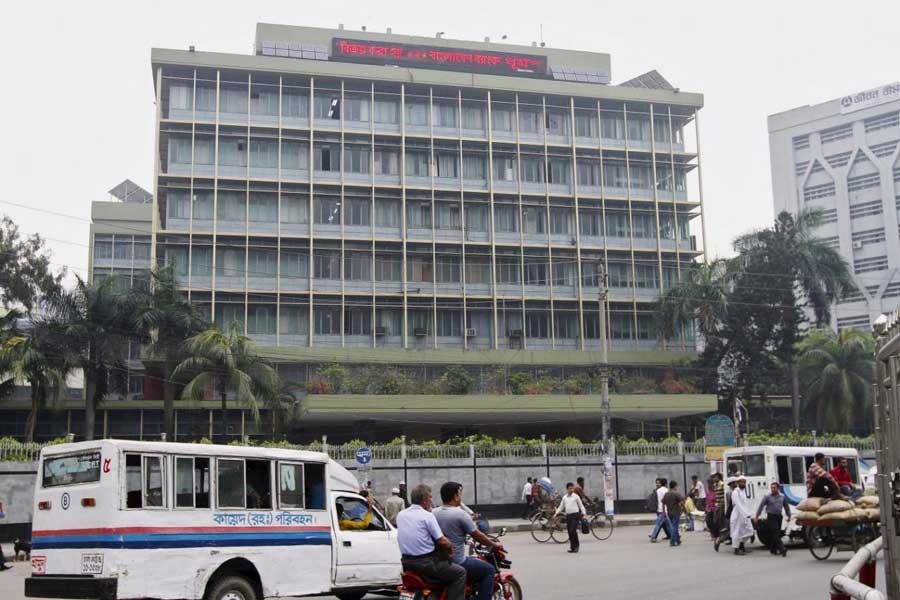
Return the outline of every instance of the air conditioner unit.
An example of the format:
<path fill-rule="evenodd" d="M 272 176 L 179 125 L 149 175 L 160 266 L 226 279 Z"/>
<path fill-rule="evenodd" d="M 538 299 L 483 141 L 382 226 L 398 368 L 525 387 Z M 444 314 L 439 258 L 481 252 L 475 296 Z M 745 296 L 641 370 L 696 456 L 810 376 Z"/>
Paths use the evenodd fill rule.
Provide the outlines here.
<path fill-rule="evenodd" d="M 414 329 L 414 335 L 417 337 L 423 337 L 427 335 L 427 329 L 418 327 Z"/>
<path fill-rule="evenodd" d="M 510 330 L 508 334 L 508 337 L 512 339 L 520 339 L 523 337 L 524 333 L 522 329 L 513 329 L 515 330 Z"/>
<path fill-rule="evenodd" d="M 854 241 L 852 245 L 853 249 L 856 250 L 862 249 L 864 245 L 862 241 Z"/>
<path fill-rule="evenodd" d="M 465 330 L 465 334 L 467 338 L 472 338 L 477 336 L 477 330 L 474 328 L 468 328 Z"/>
<path fill-rule="evenodd" d="M 382 326 L 376 326 L 375 329 L 375 335 L 381 337 L 386 336 L 387 334 L 387 328 Z"/>
<path fill-rule="evenodd" d="M 572 237 L 570 241 L 571 245 L 574 246 L 577 244 L 577 241 L 575 237 Z"/>

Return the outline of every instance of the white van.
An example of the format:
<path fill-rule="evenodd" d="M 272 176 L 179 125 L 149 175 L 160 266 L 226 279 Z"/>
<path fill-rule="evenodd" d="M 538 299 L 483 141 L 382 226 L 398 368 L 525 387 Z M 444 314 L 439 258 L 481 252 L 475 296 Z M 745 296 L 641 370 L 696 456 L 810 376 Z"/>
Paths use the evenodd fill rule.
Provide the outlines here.
<path fill-rule="evenodd" d="M 400 555 L 394 528 L 376 510 L 366 519 L 367 505 L 352 474 L 324 454 L 284 449 L 177 443 L 104 440 L 58 445 L 42 449 L 36 485 L 32 540 L 32 576 L 25 581 L 25 596 L 43 598 L 95 598 L 102 600 L 141 598 L 208 600 L 259 600 L 270 597 L 334 594 L 343 600 L 360 599 L 367 591 L 396 590 L 401 574 Z"/>
<path fill-rule="evenodd" d="M 816 454 L 820 452 L 825 455 L 825 468 L 830 471 L 840 458 L 847 458 L 852 479 L 855 484 L 860 483 L 858 450 L 852 448 L 773 446 L 752 446 L 734 448 L 724 451 L 725 479 L 739 474 L 745 476 L 747 480 L 746 492 L 749 499 L 753 515 L 764 496 L 769 493 L 769 487 L 772 482 L 778 482 L 781 486 L 782 492 L 793 507 L 807 498 L 806 473 Z M 792 519 L 784 524 L 788 532 L 801 529 Z"/>

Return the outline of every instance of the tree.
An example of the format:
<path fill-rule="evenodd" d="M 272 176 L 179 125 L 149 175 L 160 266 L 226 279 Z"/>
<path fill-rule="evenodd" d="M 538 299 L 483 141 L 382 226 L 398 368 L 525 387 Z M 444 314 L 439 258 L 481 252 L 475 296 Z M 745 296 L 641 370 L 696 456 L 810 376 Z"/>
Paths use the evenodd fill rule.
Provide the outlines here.
<path fill-rule="evenodd" d="M 727 316 L 729 296 L 735 263 L 724 259 L 717 259 L 707 263 L 696 263 L 691 265 L 678 284 L 670 289 L 659 300 L 657 314 L 657 326 L 662 335 L 668 338 L 677 337 L 686 322 L 696 322 L 699 332 L 707 339 L 718 337 L 719 328 Z"/>
<path fill-rule="evenodd" d="M 813 329 L 798 346 L 800 378 L 804 388 L 804 411 L 815 419 L 817 432 L 846 432 L 850 426 L 870 427 L 871 422 L 874 355 L 874 341 L 871 335 L 863 331 L 844 330 L 837 334 L 830 329 Z"/>
<path fill-rule="evenodd" d="M 222 431 L 224 437 L 227 432 L 227 396 L 230 391 L 238 403 L 249 408 L 255 422 L 259 423 L 259 411 L 260 405 L 274 402 L 279 395 L 280 379 L 274 368 L 258 355 L 250 339 L 238 333 L 237 325 L 233 323 L 227 334 L 214 326 L 189 338 L 185 344 L 185 358 L 174 370 L 175 379 L 188 379 L 182 393 L 182 398 L 195 401 L 204 400 L 208 388 L 219 394 L 222 411 Z"/>
<path fill-rule="evenodd" d="M 125 362 L 129 342 L 136 337 L 132 329 L 134 309 L 131 297 L 121 289 L 114 276 L 92 286 L 76 275 L 76 286 L 70 290 L 55 290 L 46 297 L 48 322 L 55 347 L 66 356 L 67 362 L 83 371 L 85 396 L 85 439 L 90 440 L 94 438 L 96 407 L 105 394 L 110 377 L 119 378 L 128 371 Z"/>
<path fill-rule="evenodd" d="M 66 380 L 71 368 L 64 355 L 58 352 L 53 346 L 48 325 L 42 322 L 35 322 L 30 325 L 27 335 L 14 335 L 6 339 L 0 347 L 0 370 L 8 378 L 4 383 L 15 385 L 28 384 L 30 388 L 31 408 L 26 424 L 26 438 L 28 442 L 34 441 L 38 412 L 43 407 L 59 408 L 65 399 Z"/>
<path fill-rule="evenodd" d="M 64 269 L 54 274 L 51 267 L 49 255 L 44 246 L 44 240 L 36 234 L 23 239 L 18 226 L 5 214 L 0 220 L 0 303 L 5 308 L 22 306 L 30 313 L 41 296 L 58 289 L 65 273 Z"/>
<path fill-rule="evenodd" d="M 184 341 L 203 330 L 208 324 L 200 317 L 195 306 L 189 303 L 179 290 L 173 266 L 169 265 L 157 269 L 152 272 L 151 290 L 147 292 L 140 291 L 134 292 L 135 300 L 134 327 L 143 340 L 148 343 L 148 364 L 157 363 L 161 365 L 161 373 L 163 397 L 163 412 L 164 430 L 170 440 L 174 440 L 174 403 L 177 385 L 174 379 L 174 372 L 181 359 Z"/>

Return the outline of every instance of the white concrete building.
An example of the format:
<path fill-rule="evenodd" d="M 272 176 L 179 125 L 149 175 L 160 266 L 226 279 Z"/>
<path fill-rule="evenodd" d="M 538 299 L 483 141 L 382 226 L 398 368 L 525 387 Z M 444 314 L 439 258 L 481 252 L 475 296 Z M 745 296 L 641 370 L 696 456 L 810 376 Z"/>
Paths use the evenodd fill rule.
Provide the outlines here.
<path fill-rule="evenodd" d="M 871 329 L 871 322 L 881 313 L 895 310 L 900 304 L 900 236 L 898 232 L 898 209 L 900 201 L 900 81 L 810 106 L 806 105 L 769 116 L 768 123 L 775 213 L 787 210 L 795 214 L 805 207 L 820 207 L 827 212 L 819 235 L 839 248 L 853 272 L 858 291 L 839 302 L 832 312 L 832 326 L 837 329 L 852 328 Z"/>

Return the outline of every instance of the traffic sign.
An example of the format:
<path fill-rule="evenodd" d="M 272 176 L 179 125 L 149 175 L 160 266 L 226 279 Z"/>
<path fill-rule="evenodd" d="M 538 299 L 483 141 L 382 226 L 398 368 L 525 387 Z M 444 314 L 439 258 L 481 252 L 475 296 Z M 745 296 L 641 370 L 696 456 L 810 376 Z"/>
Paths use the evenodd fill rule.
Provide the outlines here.
<path fill-rule="evenodd" d="M 731 418 L 726 415 L 717 414 L 709 417 L 706 422 L 705 427 L 705 442 L 706 446 L 723 446 L 732 447 L 736 444 L 735 425 Z"/>
<path fill-rule="evenodd" d="M 361 447 L 356 450 L 355 457 L 357 462 L 362 465 L 366 465 L 372 461 L 372 452 L 370 448 L 366 447 Z"/>

